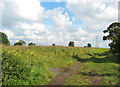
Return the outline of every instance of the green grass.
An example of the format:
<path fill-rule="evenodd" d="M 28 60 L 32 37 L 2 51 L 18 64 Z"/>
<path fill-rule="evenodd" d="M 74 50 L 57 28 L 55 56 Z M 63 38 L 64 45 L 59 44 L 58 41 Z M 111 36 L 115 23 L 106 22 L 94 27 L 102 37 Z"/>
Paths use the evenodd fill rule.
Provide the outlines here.
<path fill-rule="evenodd" d="M 2 49 L 2 66 L 3 76 L 2 74 L 3 83 L 1 84 L 6 85 L 36 85 L 40 84 L 41 85 L 46 84 L 51 81 L 51 80 L 55 75 L 51 72 L 50 72 L 48 68 L 51 67 L 57 68 L 62 67 L 66 67 L 73 64 L 77 62 L 77 61 L 70 56 L 73 50 L 75 50 L 74 48 L 56 47 L 49 47 L 35 46 L 29 47 L 17 46 L 13 47 L 15 46 L 5 47 L 5 45 Z"/>
<path fill-rule="evenodd" d="M 96 49 L 91 49 L 90 48 L 91 52 L 92 53 L 88 54 L 88 58 L 86 58 L 88 59 L 84 58 L 87 54 L 79 56 L 75 56 L 76 59 L 80 62 L 81 62 L 80 66 L 78 70 L 78 73 L 73 76 L 70 77 L 65 80 L 66 81 L 66 85 L 74 84 L 77 85 L 81 84 L 79 85 L 85 84 L 83 83 L 80 84 L 79 82 L 77 82 L 78 80 L 82 82 L 87 81 L 86 83 L 89 83 L 85 85 L 90 85 L 90 77 L 95 76 L 97 76 L 103 78 L 103 82 L 99 85 L 120 85 L 119 82 L 119 77 L 118 79 L 120 72 L 118 70 L 118 56 L 114 56 L 111 54 L 105 51 L 108 51 L 108 49 L 104 49 L 98 48 Z M 81 78 L 83 78 L 83 79 L 79 79 Z M 74 81 L 71 80 L 75 79 L 74 80 Z M 82 77 L 87 77 L 85 78 Z"/>
<path fill-rule="evenodd" d="M 72 84 L 77 85 L 88 85 L 90 84 L 90 80 L 89 78 L 90 76 L 89 72 L 94 72 L 95 74 L 104 78 L 104 80 L 102 84 L 106 85 L 109 84 L 118 84 L 118 78 L 117 80 L 118 72 L 118 68 L 117 57 L 112 55 L 107 52 L 109 49 L 99 48 L 86 48 L 72 47 L 68 47 L 44 46 L 26 46 L 28 47 L 22 46 L 3 46 L 2 49 L 2 70 L 3 74 L 2 75 L 3 85 L 41 85 L 48 84 L 55 76 L 55 74 L 51 72 L 48 68 L 51 67 L 56 68 L 67 67 L 74 64 L 78 62 L 81 62 L 80 68 L 78 70 L 78 74 L 74 75 L 70 77 L 65 80 L 67 86 Z"/>
<path fill-rule="evenodd" d="M 84 76 L 79 74 L 77 75 L 78 74 L 74 75 L 66 79 L 66 84 L 64 85 L 86 85 L 90 84 L 90 81 L 88 76 Z"/>

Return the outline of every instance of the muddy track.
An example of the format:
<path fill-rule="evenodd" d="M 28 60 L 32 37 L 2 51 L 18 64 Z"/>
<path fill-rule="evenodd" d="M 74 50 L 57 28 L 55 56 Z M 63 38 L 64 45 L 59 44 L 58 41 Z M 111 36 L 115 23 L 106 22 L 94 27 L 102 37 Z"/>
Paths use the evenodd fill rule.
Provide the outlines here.
<path fill-rule="evenodd" d="M 98 76 L 91 76 L 90 79 L 91 82 L 90 85 L 102 85 L 103 79 L 102 77 Z"/>
<path fill-rule="evenodd" d="M 77 73 L 77 71 L 80 65 L 80 62 L 79 62 L 77 63 L 76 64 L 65 69 L 66 70 L 62 73 L 57 75 L 48 85 L 64 85 L 65 84 L 65 80 L 64 82 L 65 78 L 67 78 Z"/>
<path fill-rule="evenodd" d="M 72 66 L 70 66 L 64 69 L 63 73 L 61 73 L 57 74 L 55 78 L 53 78 L 53 80 L 48 84 L 46 85 L 64 85 L 65 83 L 65 79 L 75 74 L 78 74 L 78 69 L 80 66 L 80 62 L 77 63 Z M 95 76 L 90 76 L 90 85 L 101 85 L 103 81 L 103 78 L 100 76 L 99 76 L 93 75 Z M 79 72 L 79 74 L 80 74 L 80 73 Z"/>

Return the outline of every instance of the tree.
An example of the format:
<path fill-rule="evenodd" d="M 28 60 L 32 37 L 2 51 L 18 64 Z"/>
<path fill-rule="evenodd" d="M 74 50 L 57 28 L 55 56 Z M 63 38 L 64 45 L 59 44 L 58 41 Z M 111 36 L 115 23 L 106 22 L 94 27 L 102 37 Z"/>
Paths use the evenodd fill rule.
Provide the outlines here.
<path fill-rule="evenodd" d="M 55 46 L 54 42 L 52 45 L 53 46 Z"/>
<path fill-rule="evenodd" d="M 87 47 L 91 47 L 91 44 L 89 43 L 88 42 Z"/>
<path fill-rule="evenodd" d="M 70 41 L 68 45 L 69 46 L 74 46 L 74 42 L 72 41 Z"/>
<path fill-rule="evenodd" d="M 20 41 L 13 44 L 16 45 L 25 45 L 26 43 L 26 42 L 22 40 L 18 40 Z"/>
<path fill-rule="evenodd" d="M 34 43 L 30 43 L 27 45 L 31 46 L 32 45 L 37 45 Z"/>
<path fill-rule="evenodd" d="M 109 34 L 107 36 L 103 36 L 103 40 L 110 40 L 113 42 L 109 43 L 110 48 L 110 52 L 115 53 L 119 53 L 120 55 L 120 23 L 119 22 L 115 22 L 111 24 L 110 24 L 108 28 L 107 26 L 107 29 L 102 32 L 107 33 Z"/>
<path fill-rule="evenodd" d="M 10 43 L 6 34 L 2 32 L 0 32 L 0 44 L 9 45 L 10 45 Z"/>

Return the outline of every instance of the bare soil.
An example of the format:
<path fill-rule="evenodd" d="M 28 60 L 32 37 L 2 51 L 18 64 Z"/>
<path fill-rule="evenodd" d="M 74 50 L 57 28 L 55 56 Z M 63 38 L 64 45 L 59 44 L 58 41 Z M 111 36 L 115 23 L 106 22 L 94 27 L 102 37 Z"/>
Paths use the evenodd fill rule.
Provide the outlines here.
<path fill-rule="evenodd" d="M 103 78 L 98 76 L 91 76 L 90 78 L 91 84 L 89 85 L 101 85 L 103 81 Z"/>
<path fill-rule="evenodd" d="M 61 72 L 57 69 L 59 68 L 55 69 L 50 68 L 50 70 L 56 74 L 56 75 L 55 79 L 54 77 L 53 80 L 47 85 L 64 85 L 65 83 L 65 81 L 64 80 L 69 77 L 75 74 L 78 74 L 78 69 L 80 66 L 80 62 L 77 63 L 72 66 L 70 66 L 66 68 L 65 67 L 63 72 Z M 101 85 L 103 81 L 103 78 L 102 77 L 93 75 L 94 76 L 90 76 L 90 85 Z M 56 72 L 57 72 L 58 73 L 56 73 Z"/>
<path fill-rule="evenodd" d="M 48 85 L 64 85 L 65 83 L 64 79 L 69 77 L 77 73 L 77 71 L 80 65 L 80 61 L 79 63 L 76 63 L 75 65 L 68 67 L 64 69 L 63 73 L 57 75 Z"/>

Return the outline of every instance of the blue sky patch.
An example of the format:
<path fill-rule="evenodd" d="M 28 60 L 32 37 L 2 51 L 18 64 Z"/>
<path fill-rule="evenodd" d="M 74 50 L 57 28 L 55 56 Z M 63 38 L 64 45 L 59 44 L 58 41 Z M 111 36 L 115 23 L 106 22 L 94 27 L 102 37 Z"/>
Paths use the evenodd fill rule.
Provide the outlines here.
<path fill-rule="evenodd" d="M 60 7 L 65 8 L 66 2 L 41 2 L 41 6 L 45 8 L 45 10 L 49 10 Z"/>

